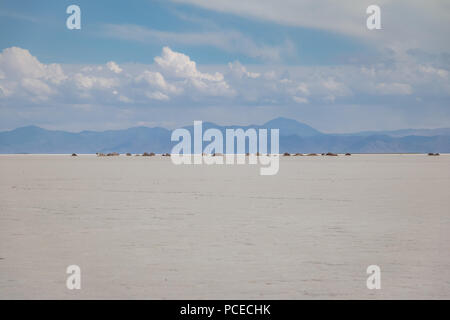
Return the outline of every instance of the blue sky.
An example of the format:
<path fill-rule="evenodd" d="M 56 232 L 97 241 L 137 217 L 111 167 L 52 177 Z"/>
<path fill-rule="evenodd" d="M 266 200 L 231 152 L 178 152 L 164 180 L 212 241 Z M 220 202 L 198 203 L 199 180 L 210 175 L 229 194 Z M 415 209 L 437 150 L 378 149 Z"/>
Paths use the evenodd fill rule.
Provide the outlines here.
<path fill-rule="evenodd" d="M 347 36 L 327 31 L 282 25 L 256 19 L 243 18 L 227 13 L 220 13 L 185 4 L 178 4 L 165 1 L 138 0 L 134 1 L 76 1 L 82 10 L 82 19 L 83 27 L 79 33 L 63 28 L 67 16 L 64 11 L 74 1 L 47 1 L 28 1 L 7 1 L 1 3 L 2 18 L 0 24 L 2 35 L 0 42 L 2 48 L 17 46 L 30 49 L 44 63 L 103 63 L 110 60 L 120 63 L 129 62 L 152 63 L 152 57 L 160 54 L 162 45 L 172 45 L 163 41 L 135 42 L 117 38 L 108 34 L 108 25 L 135 25 L 157 30 L 178 33 L 233 30 L 241 33 L 259 45 L 278 46 L 283 47 L 288 40 L 292 46 L 291 52 L 282 52 L 283 64 L 330 64 L 346 62 L 356 53 L 362 55 L 371 55 L 370 47 Z M 256 64 L 267 62 L 264 58 L 250 56 L 242 53 L 222 50 L 210 45 L 179 45 L 175 42 L 171 47 L 190 56 L 195 56 L 198 63 L 205 64 L 221 64 L 236 60 L 243 63 Z"/>
<path fill-rule="evenodd" d="M 328 132 L 395 129 L 408 127 L 429 128 L 450 126 L 449 95 L 450 45 L 445 35 L 450 29 L 450 7 L 445 1 L 379 1 L 382 19 L 382 29 L 369 31 L 366 27 L 366 8 L 372 1 L 288 1 L 250 0 L 245 2 L 233 0 L 115 1 L 20 1 L 0 2 L 0 131 L 34 123 L 47 128 L 71 130 L 122 128 L 139 125 L 176 127 L 197 120 L 242 124 L 261 123 L 277 116 L 284 116 L 296 119 Z M 65 23 L 67 18 L 66 7 L 75 3 L 81 7 L 81 30 L 67 30 Z"/>

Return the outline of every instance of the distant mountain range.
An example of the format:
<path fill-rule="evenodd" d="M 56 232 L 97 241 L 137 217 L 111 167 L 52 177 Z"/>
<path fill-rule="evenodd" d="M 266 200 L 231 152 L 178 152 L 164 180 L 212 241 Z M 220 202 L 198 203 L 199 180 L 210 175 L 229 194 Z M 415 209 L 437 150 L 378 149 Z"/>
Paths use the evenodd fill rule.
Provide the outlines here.
<path fill-rule="evenodd" d="M 240 126 L 221 126 L 208 122 L 203 122 L 203 129 L 216 128 L 224 132 L 226 128 L 258 128 L 280 128 L 280 152 L 320 153 L 327 152 L 342 153 L 346 152 L 357 153 L 418 153 L 437 152 L 446 153 L 450 152 L 450 128 L 432 129 L 408 129 L 392 131 L 371 131 L 347 134 L 325 134 L 307 125 L 291 119 L 283 118 L 276 118 L 262 125 Z M 42 129 L 36 126 L 27 126 L 8 131 L 0 132 L 0 153 L 78 153 L 115 152 L 124 153 L 128 152 L 135 153 L 152 152 L 159 153 L 170 152 L 175 142 L 170 142 L 171 130 L 159 127 L 135 127 L 123 130 L 93 131 L 84 131 L 77 133 Z M 192 132 L 192 125 L 186 128 Z"/>

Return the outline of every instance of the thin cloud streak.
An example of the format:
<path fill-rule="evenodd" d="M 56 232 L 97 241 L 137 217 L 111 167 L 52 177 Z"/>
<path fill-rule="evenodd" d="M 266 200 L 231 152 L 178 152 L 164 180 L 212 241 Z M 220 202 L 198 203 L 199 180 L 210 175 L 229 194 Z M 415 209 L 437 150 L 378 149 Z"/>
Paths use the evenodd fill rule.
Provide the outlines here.
<path fill-rule="evenodd" d="M 292 55 L 294 52 L 294 47 L 292 43 L 287 40 L 280 46 L 272 46 L 256 43 L 250 38 L 238 31 L 232 30 L 200 32 L 185 32 L 185 33 L 155 30 L 141 26 L 129 24 L 117 25 L 119 24 L 104 24 L 102 30 L 102 35 L 123 40 L 134 41 L 142 43 L 155 43 L 155 41 L 163 45 L 211 46 L 230 53 L 237 53 L 245 55 L 252 58 L 258 58 L 265 61 L 277 62 L 282 60 L 283 55 Z"/>

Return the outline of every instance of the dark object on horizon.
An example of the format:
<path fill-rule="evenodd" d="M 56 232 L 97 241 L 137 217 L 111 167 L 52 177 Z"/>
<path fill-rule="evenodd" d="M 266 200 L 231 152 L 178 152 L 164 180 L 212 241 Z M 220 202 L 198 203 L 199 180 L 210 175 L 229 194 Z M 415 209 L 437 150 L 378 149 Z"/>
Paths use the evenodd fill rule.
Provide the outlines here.
<path fill-rule="evenodd" d="M 437 153 L 428 153 L 428 156 L 438 156 L 441 154 Z"/>
<path fill-rule="evenodd" d="M 113 153 L 106 153 L 108 154 L 100 153 L 96 153 L 96 155 L 100 157 L 107 156 L 119 156 L 120 154 L 116 152 L 111 152 Z"/>
<path fill-rule="evenodd" d="M 126 153 L 126 156 L 131 156 L 133 154 L 130 153 Z"/>
<path fill-rule="evenodd" d="M 72 157 L 77 156 L 77 154 L 76 153 L 72 153 Z"/>
<path fill-rule="evenodd" d="M 164 153 L 164 154 L 161 155 L 164 156 L 170 157 L 171 155 L 168 153 Z"/>
<path fill-rule="evenodd" d="M 303 154 L 301 153 L 295 153 L 294 156 L 303 156 Z"/>
<path fill-rule="evenodd" d="M 142 156 L 155 156 L 155 153 L 151 152 L 150 153 L 144 152 Z"/>
<path fill-rule="evenodd" d="M 307 156 L 317 156 L 317 154 L 315 153 L 311 153 L 307 154 Z"/>
<path fill-rule="evenodd" d="M 327 155 L 325 156 L 339 156 L 335 153 L 329 152 L 325 154 Z"/>
<path fill-rule="evenodd" d="M 351 153 L 345 153 L 345 156 L 351 156 Z"/>
<path fill-rule="evenodd" d="M 291 155 L 287 152 L 286 152 L 282 155 L 285 156 L 289 156 Z"/>
<path fill-rule="evenodd" d="M 223 154 L 221 153 L 213 153 L 212 155 L 213 157 L 218 156 L 223 156 Z"/>
<path fill-rule="evenodd" d="M 256 156 L 260 156 L 262 155 L 258 152 L 257 151 Z"/>

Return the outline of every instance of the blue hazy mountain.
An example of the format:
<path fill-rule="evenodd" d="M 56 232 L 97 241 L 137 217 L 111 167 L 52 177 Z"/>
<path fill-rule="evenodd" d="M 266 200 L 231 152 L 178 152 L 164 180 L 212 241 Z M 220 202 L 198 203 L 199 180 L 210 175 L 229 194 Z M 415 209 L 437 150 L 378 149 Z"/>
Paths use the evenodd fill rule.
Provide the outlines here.
<path fill-rule="evenodd" d="M 307 125 L 291 119 L 283 118 L 276 118 L 262 125 L 236 126 L 219 126 L 210 122 L 203 122 L 203 130 L 210 128 L 218 128 L 224 135 L 226 128 L 257 128 L 276 128 L 280 129 L 280 152 L 320 153 L 324 152 L 381 153 L 415 153 L 438 152 L 445 153 L 450 152 L 450 128 L 432 129 L 408 129 L 392 131 L 366 132 L 347 134 L 325 134 Z M 158 153 L 169 152 L 175 143 L 170 141 L 171 130 L 159 127 L 137 127 L 121 130 L 95 131 L 84 131 L 76 133 L 43 129 L 36 126 L 27 126 L 8 131 L 0 132 L 0 153 L 76 153 L 117 152 L 122 153 L 129 152 L 134 153 L 153 152 Z M 186 128 L 193 133 L 193 126 L 187 126 Z"/>
<path fill-rule="evenodd" d="M 280 117 L 275 119 L 274 119 L 267 122 L 263 125 L 259 127 L 271 129 L 274 128 L 280 128 L 280 136 L 287 136 L 294 135 L 302 137 L 308 137 L 313 136 L 322 135 L 322 133 L 315 129 L 305 124 L 299 122 L 295 120 Z"/>
<path fill-rule="evenodd" d="M 344 134 L 340 135 L 355 135 L 362 136 L 383 135 L 387 135 L 393 137 L 417 136 L 441 136 L 445 135 L 450 136 L 450 128 L 438 128 L 434 129 L 404 129 L 389 131 L 366 131 L 354 133 Z"/>
<path fill-rule="evenodd" d="M 154 152 L 166 152 L 170 151 L 170 137 L 171 133 L 168 129 L 160 128 L 136 127 L 123 130 L 110 130 L 101 132 L 93 131 L 84 131 L 77 133 L 47 130 L 34 126 L 28 126 L 5 132 L 0 132 L 0 153 L 82 153 L 111 152 L 115 151 L 120 152 L 138 152 L 150 150 L 157 150 Z"/>

